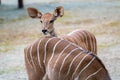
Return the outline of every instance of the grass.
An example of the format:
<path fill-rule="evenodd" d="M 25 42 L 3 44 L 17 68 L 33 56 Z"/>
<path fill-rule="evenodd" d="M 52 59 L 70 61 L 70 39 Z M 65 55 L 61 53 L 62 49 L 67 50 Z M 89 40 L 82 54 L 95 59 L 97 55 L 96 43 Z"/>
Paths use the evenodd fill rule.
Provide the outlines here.
<path fill-rule="evenodd" d="M 106 24 L 107 25 L 113 27 L 120 26 L 120 21 L 112 21 Z"/>
<path fill-rule="evenodd" d="M 72 13 L 69 11 L 65 11 L 65 12 L 63 16 L 64 17 L 59 18 L 57 21 L 57 22 L 64 23 L 65 21 L 74 17 Z"/>
<path fill-rule="evenodd" d="M 22 15 L 16 18 L 10 19 L 4 19 L 0 18 L 0 25 L 8 23 L 11 23 L 21 21 L 29 18 L 29 17 L 25 15 Z"/>
<path fill-rule="evenodd" d="M 8 51 L 11 50 L 15 50 L 14 46 L 12 46 L 10 41 L 7 41 L 0 44 L 0 52 L 4 52 L 3 53 Z"/>
<path fill-rule="evenodd" d="M 0 70 L 0 75 L 7 73 L 7 74 L 13 72 L 24 70 L 25 70 L 24 66 L 13 66 L 15 67 L 11 67 L 7 69 Z"/>
<path fill-rule="evenodd" d="M 111 47 L 116 45 L 120 42 L 113 42 L 109 43 L 102 43 L 98 45 L 98 49 L 102 49 Z"/>
<path fill-rule="evenodd" d="M 0 18 L 0 23 L 1 25 L 4 21 L 4 19 Z"/>

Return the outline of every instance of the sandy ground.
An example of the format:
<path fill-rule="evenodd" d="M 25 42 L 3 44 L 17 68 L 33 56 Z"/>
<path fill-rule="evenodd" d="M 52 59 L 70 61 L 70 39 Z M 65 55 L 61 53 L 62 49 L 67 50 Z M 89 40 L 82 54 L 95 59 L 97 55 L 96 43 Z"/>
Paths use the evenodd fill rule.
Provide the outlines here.
<path fill-rule="evenodd" d="M 120 34 L 120 18 L 119 20 L 120 14 L 120 10 L 119 2 L 115 3 L 111 2 L 113 3 L 107 3 L 95 5 L 93 3 L 89 3 L 93 6 L 83 7 L 89 4 L 88 3 L 82 4 L 75 4 L 73 9 L 68 3 L 67 5 L 66 3 L 65 9 L 66 11 L 64 17 L 56 21 L 55 25 L 58 35 L 62 35 L 72 31 L 79 28 L 80 29 L 85 29 L 95 34 L 98 44 L 98 56 L 102 61 L 105 65 L 109 72 L 112 79 L 113 80 L 120 80 Z M 26 46 L 32 42 L 40 37 L 41 37 L 41 28 L 39 20 L 33 20 L 26 16 L 27 14 L 25 10 L 26 9 L 18 10 L 14 6 L 7 8 L 6 5 L 2 5 L 1 7 L 0 5 L 0 10 L 2 10 L 0 13 L 0 80 L 26 80 L 27 76 L 24 63 L 24 53 L 23 51 Z M 57 4 L 49 4 L 49 6 L 48 3 L 40 6 L 37 4 L 28 5 L 24 7 L 32 6 L 36 7 L 39 9 L 44 12 L 45 11 L 52 10 L 54 6 L 59 5 Z M 103 8 L 98 6 L 103 5 Z M 41 6 L 43 7 L 42 10 L 41 10 Z M 97 8 L 93 7 L 97 6 Z M 61 5 L 65 5 L 65 4 L 63 4 Z"/>

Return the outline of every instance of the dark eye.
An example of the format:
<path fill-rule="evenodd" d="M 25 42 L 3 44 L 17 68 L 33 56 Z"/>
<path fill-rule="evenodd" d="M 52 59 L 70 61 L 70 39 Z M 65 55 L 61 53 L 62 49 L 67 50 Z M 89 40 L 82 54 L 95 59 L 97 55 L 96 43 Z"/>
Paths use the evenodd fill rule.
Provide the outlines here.
<path fill-rule="evenodd" d="M 54 21 L 55 20 L 51 20 L 50 23 L 53 23 Z"/>
<path fill-rule="evenodd" d="M 41 23 L 43 22 L 41 21 L 40 21 Z"/>

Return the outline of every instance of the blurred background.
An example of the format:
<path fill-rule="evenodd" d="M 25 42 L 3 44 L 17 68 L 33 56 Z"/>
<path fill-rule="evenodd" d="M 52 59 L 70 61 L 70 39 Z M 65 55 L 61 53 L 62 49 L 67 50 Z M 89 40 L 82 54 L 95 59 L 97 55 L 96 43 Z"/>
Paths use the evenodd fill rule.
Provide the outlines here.
<path fill-rule="evenodd" d="M 96 36 L 98 44 L 98 55 L 108 70 L 112 79 L 113 80 L 120 80 L 120 0 L 23 0 L 23 5 L 17 3 L 22 3 L 21 0 L 0 0 L 0 80 L 26 80 L 27 76 L 24 64 L 24 53 L 23 51 L 26 46 L 44 35 L 41 32 L 41 24 L 39 20 L 40 19 L 31 19 L 28 15 L 26 11 L 27 6 L 28 7 L 33 7 L 44 13 L 54 11 L 55 7 L 59 6 L 63 6 L 65 10 L 65 14 L 62 18 L 58 18 L 54 26 L 56 29 L 56 31 L 59 36 L 62 35 L 66 34 L 76 29 L 83 29 L 87 30 L 91 32 Z"/>

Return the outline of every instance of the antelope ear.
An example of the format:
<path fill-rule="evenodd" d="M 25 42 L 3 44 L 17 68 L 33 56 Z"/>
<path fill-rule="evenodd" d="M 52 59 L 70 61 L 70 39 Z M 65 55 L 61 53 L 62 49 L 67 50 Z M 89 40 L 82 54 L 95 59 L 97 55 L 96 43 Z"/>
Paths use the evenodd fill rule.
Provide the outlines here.
<path fill-rule="evenodd" d="M 56 17 L 62 17 L 64 14 L 64 8 L 61 6 L 59 6 L 55 8 L 53 15 Z"/>
<path fill-rule="evenodd" d="M 29 7 L 28 9 L 27 7 L 27 11 L 30 17 L 33 18 L 41 18 L 42 14 L 42 13 L 37 10 L 37 9 Z"/>

